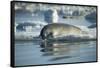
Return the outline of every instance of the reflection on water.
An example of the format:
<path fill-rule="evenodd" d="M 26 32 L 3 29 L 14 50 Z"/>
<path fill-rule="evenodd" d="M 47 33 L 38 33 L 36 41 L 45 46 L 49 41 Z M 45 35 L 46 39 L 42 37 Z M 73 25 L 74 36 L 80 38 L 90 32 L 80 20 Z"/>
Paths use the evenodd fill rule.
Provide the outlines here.
<path fill-rule="evenodd" d="M 66 42 L 55 42 L 51 43 L 50 41 L 50 43 L 46 42 L 42 42 L 42 43 L 38 41 L 38 43 L 33 41 L 25 41 L 21 42 L 20 40 L 20 42 L 16 41 L 15 50 L 15 59 L 16 63 L 15 61 L 16 66 L 25 65 L 32 65 L 47 64 L 51 64 L 62 63 L 66 63 L 81 62 L 96 61 L 96 41 L 82 42 L 75 42 L 73 43 L 71 42 L 72 43 L 68 42 L 70 43 Z"/>
<path fill-rule="evenodd" d="M 49 43 L 45 42 L 40 45 L 44 48 L 41 49 L 41 52 L 44 52 L 43 56 L 47 56 L 54 55 L 56 56 L 61 55 L 66 55 L 70 54 L 73 50 L 79 50 L 79 46 L 76 45 L 80 43 L 56 43 L 58 42 L 54 43 Z M 72 46 L 73 45 L 75 46 Z"/>
<path fill-rule="evenodd" d="M 71 58 L 76 56 L 71 54 L 73 53 L 71 52 L 75 51 L 79 52 L 79 47 L 81 46 L 77 46 L 81 43 L 62 43 L 64 42 L 60 43 L 59 42 L 57 43 L 58 42 L 54 43 L 50 43 L 44 42 L 40 45 L 44 48 L 40 50 L 42 51 L 40 52 L 43 52 L 43 56 L 56 56 L 54 58 L 50 59 L 50 61 L 54 61 L 64 59 L 66 59 Z M 73 45 L 75 46 L 72 46 Z"/>

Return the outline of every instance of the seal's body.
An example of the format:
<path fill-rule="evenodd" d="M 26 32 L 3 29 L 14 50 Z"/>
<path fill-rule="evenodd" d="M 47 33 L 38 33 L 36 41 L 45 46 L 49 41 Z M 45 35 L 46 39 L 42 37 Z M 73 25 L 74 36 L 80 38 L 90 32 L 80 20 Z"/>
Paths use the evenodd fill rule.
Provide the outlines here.
<path fill-rule="evenodd" d="M 43 26 L 45 27 L 41 30 L 40 35 L 42 39 L 46 39 L 55 38 L 62 37 L 70 35 L 79 36 L 81 35 L 82 31 L 81 29 L 75 26 L 67 24 L 59 23 L 51 23 L 53 24 L 49 24 L 45 26 Z"/>

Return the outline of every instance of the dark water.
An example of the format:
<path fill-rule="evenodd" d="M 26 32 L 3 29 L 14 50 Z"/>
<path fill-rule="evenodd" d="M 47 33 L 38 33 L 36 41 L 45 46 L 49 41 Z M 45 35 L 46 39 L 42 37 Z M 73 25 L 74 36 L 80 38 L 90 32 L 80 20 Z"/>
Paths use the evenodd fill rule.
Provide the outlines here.
<path fill-rule="evenodd" d="M 62 42 L 48 43 L 46 42 L 42 43 L 39 41 L 19 41 L 21 42 L 16 41 L 15 46 L 15 64 L 16 66 L 29 65 L 35 65 L 46 64 L 50 64 L 65 63 L 81 62 L 96 61 L 96 41 L 82 42 L 70 43 Z"/>

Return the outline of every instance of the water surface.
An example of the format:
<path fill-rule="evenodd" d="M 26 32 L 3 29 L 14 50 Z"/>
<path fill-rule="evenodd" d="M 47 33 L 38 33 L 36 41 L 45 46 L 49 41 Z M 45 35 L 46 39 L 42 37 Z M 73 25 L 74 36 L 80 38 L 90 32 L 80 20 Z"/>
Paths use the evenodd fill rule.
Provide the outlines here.
<path fill-rule="evenodd" d="M 31 65 L 49 64 L 65 63 L 83 62 L 94 61 L 96 61 L 96 41 L 79 42 L 70 43 L 62 42 L 48 43 L 46 42 L 42 43 L 39 41 L 16 41 L 15 44 L 15 64 L 16 66 Z"/>

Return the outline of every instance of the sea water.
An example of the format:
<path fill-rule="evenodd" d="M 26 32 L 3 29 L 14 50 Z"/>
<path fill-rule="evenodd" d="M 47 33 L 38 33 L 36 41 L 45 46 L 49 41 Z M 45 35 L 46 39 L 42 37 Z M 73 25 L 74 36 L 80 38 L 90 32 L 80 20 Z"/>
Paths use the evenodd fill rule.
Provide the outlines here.
<path fill-rule="evenodd" d="M 50 64 L 66 63 L 84 62 L 96 61 L 96 41 L 79 42 L 70 43 L 69 41 L 69 43 L 67 42 L 68 43 L 64 42 L 60 43 L 59 42 L 53 43 L 47 44 L 49 43 L 44 42 L 46 43 L 42 43 L 39 41 L 35 42 L 37 41 L 16 41 L 15 44 L 15 65 L 17 66 L 32 65 Z M 45 47 L 42 47 L 43 46 Z"/>

